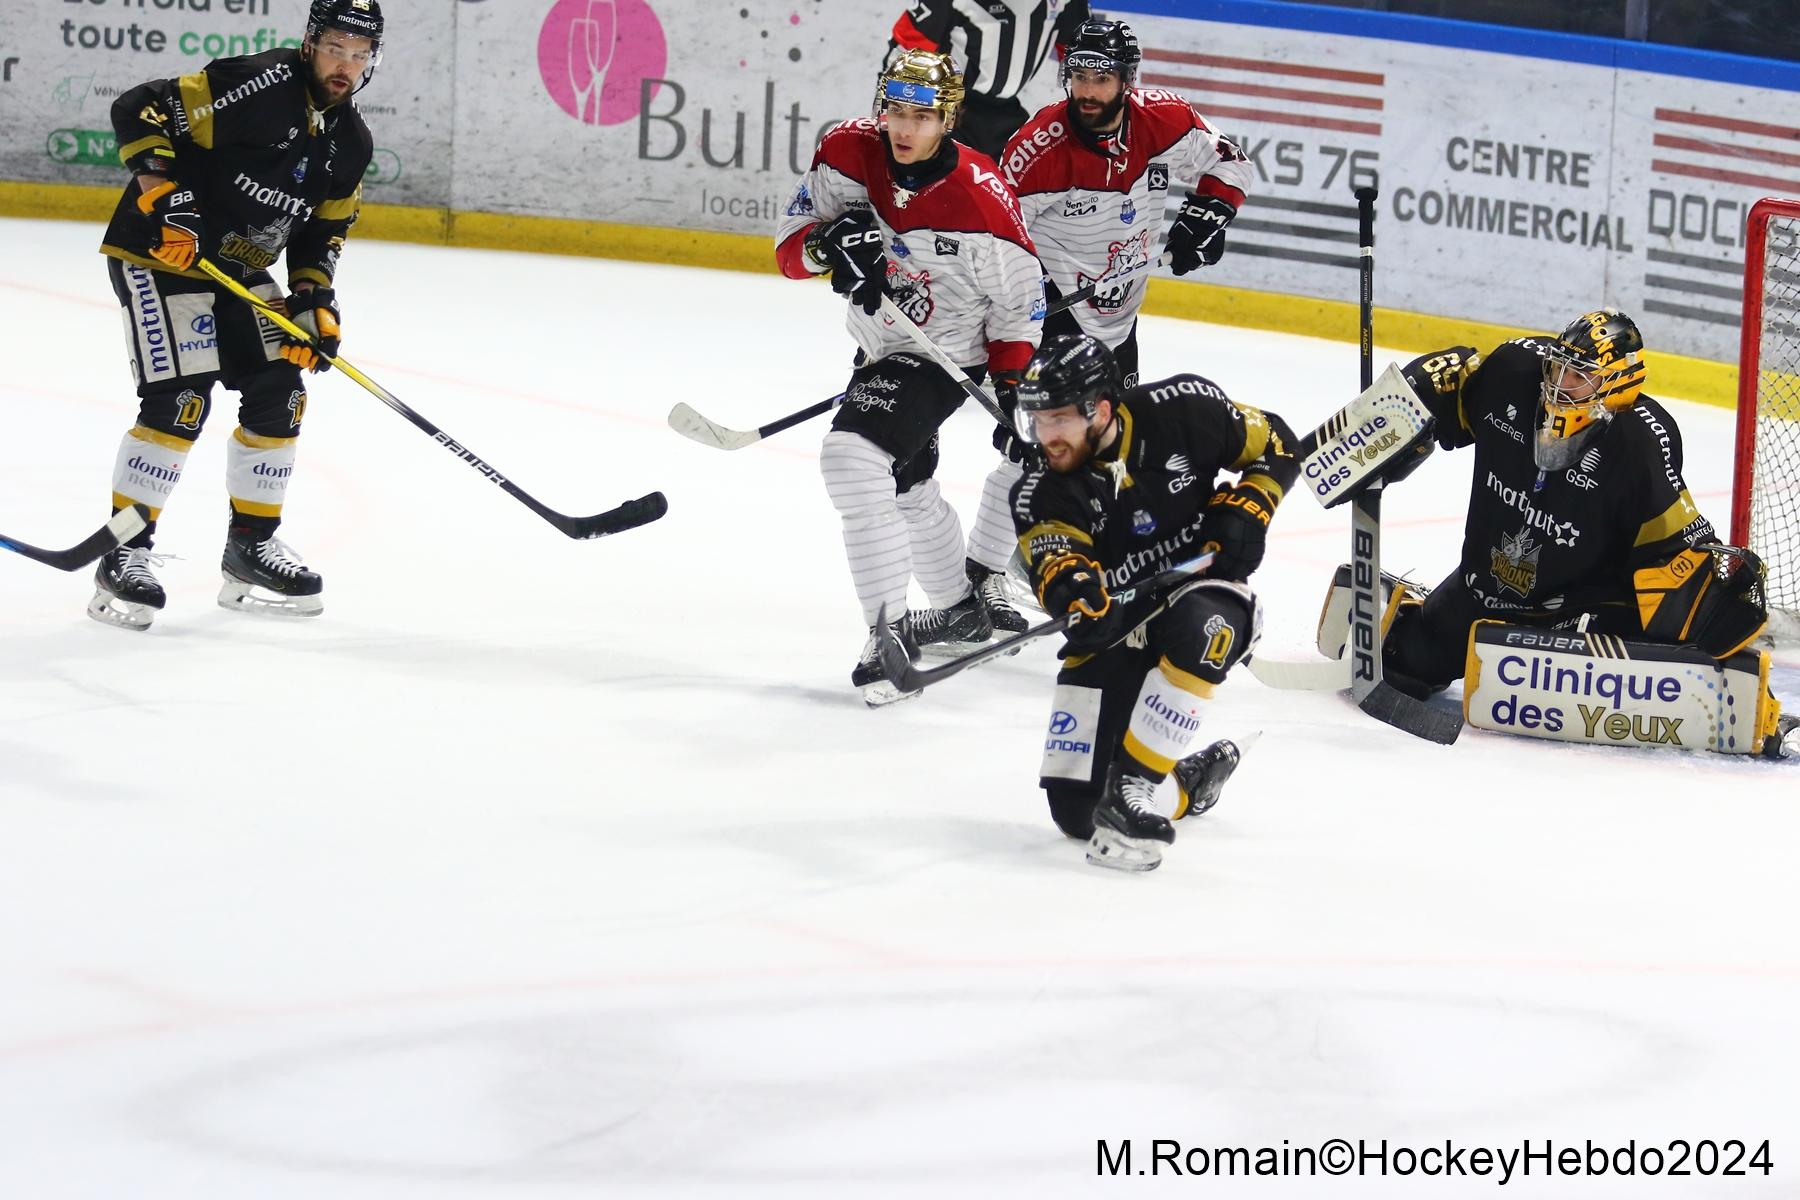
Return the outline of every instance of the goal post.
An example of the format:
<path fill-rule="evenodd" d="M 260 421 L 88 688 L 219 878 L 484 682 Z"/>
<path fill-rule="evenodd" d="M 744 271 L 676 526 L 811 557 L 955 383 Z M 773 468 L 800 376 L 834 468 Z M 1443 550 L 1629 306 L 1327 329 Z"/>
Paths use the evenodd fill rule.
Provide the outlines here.
<path fill-rule="evenodd" d="M 1786 637 L 1800 631 L 1800 199 L 1764 198 L 1751 207 L 1747 237 L 1731 527 L 1732 543 L 1751 547 L 1766 563 L 1769 612 Z"/>

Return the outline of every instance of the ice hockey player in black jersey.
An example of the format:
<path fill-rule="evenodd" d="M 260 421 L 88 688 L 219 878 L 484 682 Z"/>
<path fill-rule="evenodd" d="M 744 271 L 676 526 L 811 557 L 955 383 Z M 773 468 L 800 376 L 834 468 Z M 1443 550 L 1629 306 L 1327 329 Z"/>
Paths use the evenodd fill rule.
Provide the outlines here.
<path fill-rule="evenodd" d="M 139 400 L 138 419 L 122 440 L 112 480 L 113 510 L 138 502 L 151 513 L 148 529 L 100 562 L 90 616 L 125 628 L 146 629 L 166 598 L 151 569 L 156 522 L 208 417 L 215 382 L 239 395 L 238 425 L 227 445 L 228 531 L 222 562 L 221 606 L 302 615 L 321 612 L 322 581 L 276 536 L 307 399 L 301 372 L 329 366 L 310 344 L 288 337 L 202 273 L 197 263 L 204 257 L 271 302 L 283 297 L 268 271 L 286 252 L 286 312 L 329 355 L 339 346 L 339 309 L 332 283 L 340 250 L 359 209 L 362 179 L 372 154 L 372 138 L 350 99 L 371 77 L 383 51 L 384 23 L 378 0 L 312 0 L 301 46 L 213 61 L 191 75 L 150 81 L 121 93 L 111 108 L 121 159 L 132 173 L 101 245 L 124 318 Z"/>
<path fill-rule="evenodd" d="M 1445 449 L 1474 445 L 1474 471 L 1461 562 L 1420 604 L 1418 593 L 1398 601 L 1384 647 L 1385 677 L 1396 686 L 1424 697 L 1463 677 L 1471 624 L 1480 619 L 1694 645 L 1723 659 L 1749 644 L 1766 622 L 1756 567 L 1738 552 L 1722 545 L 1684 483 L 1681 432 L 1666 407 L 1644 393 L 1643 337 L 1630 316 L 1611 308 L 1578 316 L 1559 337 L 1528 337 L 1505 343 L 1486 356 L 1462 345 L 1420 357 L 1405 367 L 1406 378 L 1435 416 L 1438 440 Z"/>
<path fill-rule="evenodd" d="M 1122 869 L 1151 870 L 1174 837 L 1173 825 L 1151 803 L 1157 786 L 1173 771 L 1178 783 L 1177 819 L 1208 804 L 1218 780 L 1236 761 L 1211 749 L 1189 756 L 1205 702 L 1233 665 L 1249 655 L 1260 633 L 1260 604 L 1245 582 L 1263 558 L 1269 520 L 1298 471 L 1293 434 L 1280 416 L 1234 402 L 1211 380 L 1184 374 L 1125 389 L 1110 351 L 1092 336 L 1063 334 L 1048 338 L 1029 363 L 1018 390 L 1018 435 L 1040 447 L 1045 464 L 1022 477 L 1012 495 L 1014 522 L 1039 598 L 1048 614 L 1077 614 L 1069 629 L 1040 772 L 1054 821 L 1070 837 L 1089 839 L 1088 861 Z M 1204 577 L 1160 596 L 1136 585 L 1209 550 L 1215 556 Z M 1220 472 L 1236 472 L 1236 482 L 1218 482 Z"/>

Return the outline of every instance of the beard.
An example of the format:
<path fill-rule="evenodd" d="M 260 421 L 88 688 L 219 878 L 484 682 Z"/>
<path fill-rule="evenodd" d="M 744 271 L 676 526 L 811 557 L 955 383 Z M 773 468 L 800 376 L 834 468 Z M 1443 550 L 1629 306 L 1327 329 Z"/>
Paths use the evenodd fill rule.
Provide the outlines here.
<path fill-rule="evenodd" d="M 1057 448 L 1067 448 L 1070 452 L 1066 459 L 1054 459 L 1050 457 L 1051 446 L 1045 445 L 1046 461 L 1053 472 L 1064 474 L 1072 473 L 1084 467 L 1098 451 L 1105 430 L 1104 426 L 1098 429 L 1090 427 L 1079 441 L 1071 443 L 1056 443 Z"/>
<path fill-rule="evenodd" d="M 1125 92 L 1122 88 L 1119 96 L 1109 103 L 1101 104 L 1097 110 L 1084 109 L 1081 102 L 1071 100 L 1070 104 L 1075 120 L 1087 131 L 1091 133 L 1110 130 L 1118 120 L 1125 103 Z"/>

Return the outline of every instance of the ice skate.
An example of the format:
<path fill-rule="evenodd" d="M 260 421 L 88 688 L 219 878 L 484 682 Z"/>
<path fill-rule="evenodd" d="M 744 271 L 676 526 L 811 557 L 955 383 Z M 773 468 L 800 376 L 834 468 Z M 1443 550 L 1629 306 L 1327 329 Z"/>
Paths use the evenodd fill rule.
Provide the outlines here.
<path fill-rule="evenodd" d="M 1158 782 L 1114 763 L 1109 771 L 1104 795 L 1094 812 L 1094 832 L 1088 844 L 1086 857 L 1089 864 L 1122 870 L 1149 871 L 1161 864 L 1163 846 L 1173 844 L 1175 833 L 1170 821 L 1153 810 L 1152 802 Z"/>
<path fill-rule="evenodd" d="M 148 548 L 121 546 L 103 555 L 97 564 L 95 576 L 96 589 L 87 609 L 88 615 L 98 621 L 134 631 L 144 631 L 151 625 L 156 611 L 164 607 L 166 599 L 165 591 L 150 569 L 166 561 L 165 556 L 154 554 Z"/>
<path fill-rule="evenodd" d="M 1216 804 L 1224 785 L 1236 769 L 1241 757 L 1240 749 L 1233 741 L 1221 739 L 1201 750 L 1185 757 L 1176 763 L 1172 773 L 1176 779 L 1180 796 L 1175 814 L 1176 820 L 1202 815 Z"/>
<path fill-rule="evenodd" d="M 995 572 L 971 559 L 966 561 L 966 573 L 989 618 L 993 630 L 1003 636 L 1023 632 L 1028 628 L 1028 621 L 1013 604 L 1006 590 L 1007 577 L 1005 572 Z"/>
<path fill-rule="evenodd" d="M 911 638 L 922 653 L 928 647 L 934 648 L 928 657 L 939 659 L 957 656 L 969 649 L 987 643 L 992 637 L 995 629 L 978 591 L 972 590 L 962 600 L 947 608 L 915 610 L 907 614 L 904 624 Z"/>
<path fill-rule="evenodd" d="M 902 692 L 886 678 L 879 660 L 882 627 L 878 625 L 871 628 L 860 658 L 852 673 L 852 682 L 862 693 L 864 701 L 869 707 L 879 707 L 916 696 L 918 692 Z M 906 622 L 902 621 L 890 627 L 912 662 L 918 661 L 921 652 Z"/>
<path fill-rule="evenodd" d="M 235 532 L 228 536 L 222 560 L 223 583 L 218 602 L 224 608 L 283 616 L 315 616 L 322 612 L 322 577 L 307 568 L 287 545 L 273 536 L 260 540 L 249 534 Z"/>

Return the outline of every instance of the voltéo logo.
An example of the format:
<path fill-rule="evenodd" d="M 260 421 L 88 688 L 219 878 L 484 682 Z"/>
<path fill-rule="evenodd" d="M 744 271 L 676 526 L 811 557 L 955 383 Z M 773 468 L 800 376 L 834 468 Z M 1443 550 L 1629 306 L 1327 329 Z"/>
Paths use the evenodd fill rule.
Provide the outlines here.
<path fill-rule="evenodd" d="M 563 110 L 585 124 L 615 125 L 637 118 L 641 107 L 641 80 L 663 77 L 668 63 L 667 40 L 659 20 L 646 0 L 555 0 L 544 20 L 538 40 L 538 62 L 542 80 L 549 95 Z"/>

